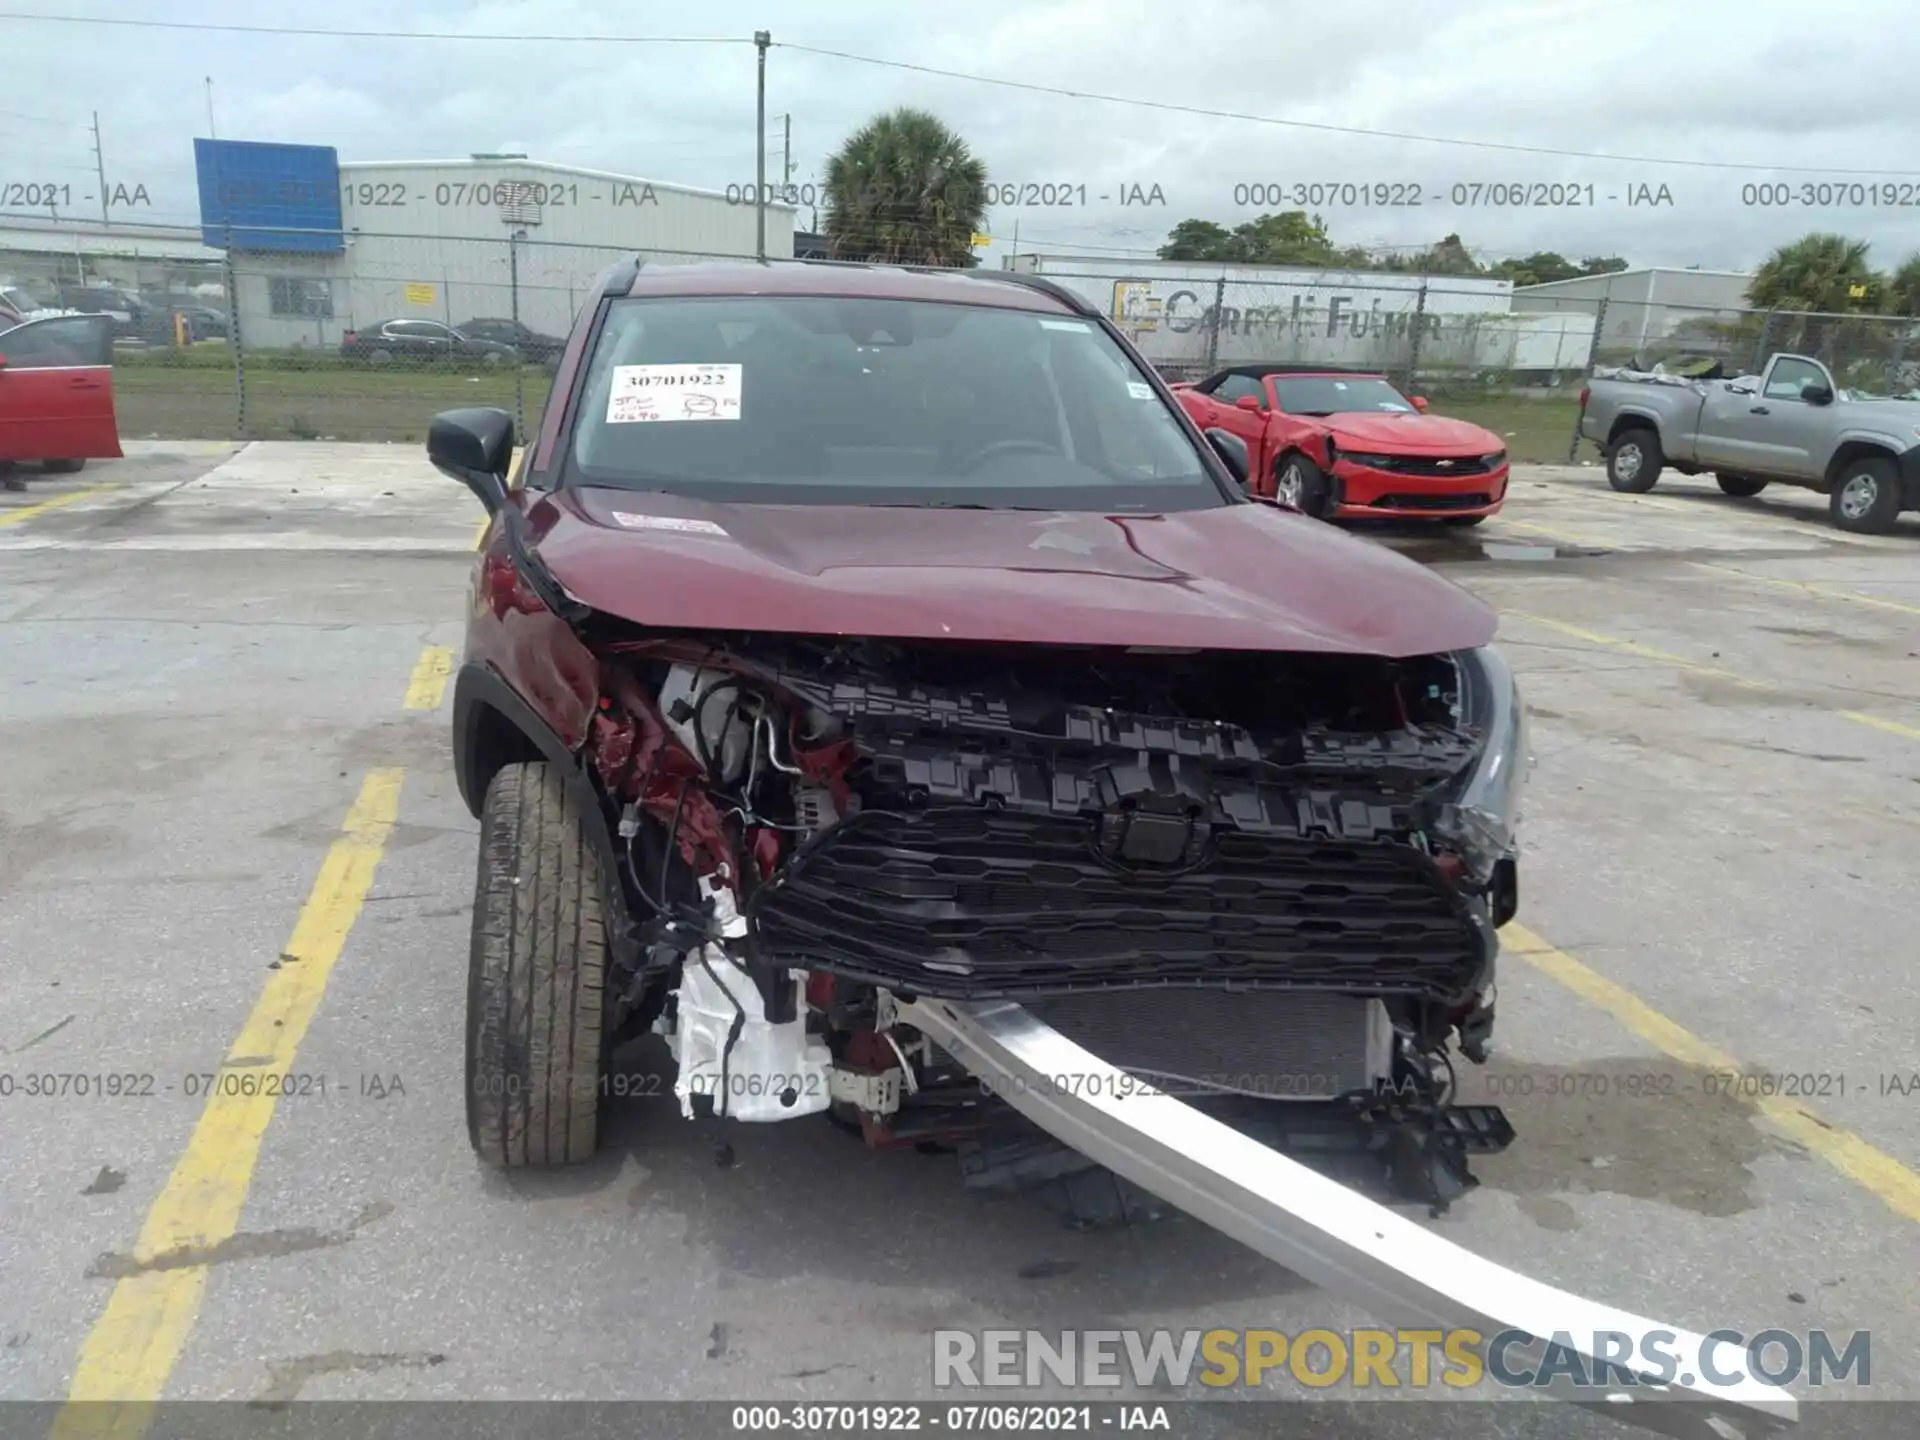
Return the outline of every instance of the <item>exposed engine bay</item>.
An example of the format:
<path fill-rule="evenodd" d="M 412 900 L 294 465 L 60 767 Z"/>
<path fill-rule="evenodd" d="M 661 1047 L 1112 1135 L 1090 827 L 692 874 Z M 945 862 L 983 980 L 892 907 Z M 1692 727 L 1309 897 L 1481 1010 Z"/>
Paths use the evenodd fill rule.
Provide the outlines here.
<path fill-rule="evenodd" d="M 1134 650 L 658 632 L 595 645 L 608 663 L 587 753 L 611 814 L 638 964 L 614 979 L 615 1039 L 656 1029 L 674 1052 L 683 1111 L 759 1122 L 826 1112 L 876 1145 L 959 1144 L 984 1185 L 1004 1183 L 1033 1158 L 1018 1119 L 898 1014 L 919 997 L 1013 1000 L 1147 1089 L 1178 1095 L 1288 1151 L 1375 1153 L 1398 1193 L 1438 1208 L 1471 1183 L 1463 1158 L 1512 1138 L 1495 1109 L 1451 1106 L 1453 1053 L 1484 1060 L 1494 1019 L 1496 931 L 1517 905 L 1512 836 L 1525 727 L 1506 667 L 1490 649 L 1396 661 L 1364 656 Z"/>

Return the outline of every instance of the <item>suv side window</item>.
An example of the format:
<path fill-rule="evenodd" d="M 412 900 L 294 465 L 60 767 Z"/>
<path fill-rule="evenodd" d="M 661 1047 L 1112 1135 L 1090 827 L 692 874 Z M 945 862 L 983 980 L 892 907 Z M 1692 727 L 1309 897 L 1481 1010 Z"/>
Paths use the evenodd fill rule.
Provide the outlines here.
<path fill-rule="evenodd" d="M 1782 359 L 1775 364 L 1764 387 L 1764 397 L 1771 399 L 1799 400 L 1802 387 L 1808 384 L 1828 384 L 1827 378 L 1819 366 L 1801 359 Z"/>
<path fill-rule="evenodd" d="M 1234 374 L 1226 376 L 1213 391 L 1213 398 L 1223 404 L 1232 405 L 1245 395 L 1260 399 L 1264 407 L 1266 401 L 1263 382 L 1255 377 Z"/>

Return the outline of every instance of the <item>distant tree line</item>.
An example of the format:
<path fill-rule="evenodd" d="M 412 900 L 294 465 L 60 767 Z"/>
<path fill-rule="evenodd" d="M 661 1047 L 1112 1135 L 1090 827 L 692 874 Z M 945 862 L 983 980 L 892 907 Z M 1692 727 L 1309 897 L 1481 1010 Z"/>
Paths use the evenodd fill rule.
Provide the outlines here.
<path fill-rule="evenodd" d="M 1512 280 L 1518 286 L 1625 270 L 1628 263 L 1623 257 L 1590 256 L 1576 262 L 1552 251 L 1482 265 L 1456 232 L 1417 250 L 1382 250 L 1336 244 L 1322 217 L 1297 210 L 1265 215 L 1229 228 L 1208 220 L 1188 219 L 1176 224 L 1157 253 L 1162 260 L 1307 266 Z"/>
<path fill-rule="evenodd" d="M 1230 228 L 1196 217 L 1176 223 L 1157 253 L 1161 260 L 1319 267 L 1509 280 L 1518 287 L 1626 270 L 1629 261 L 1619 256 L 1588 256 L 1576 261 L 1551 250 L 1481 263 L 1455 232 L 1424 248 L 1387 250 L 1337 245 L 1322 217 L 1297 210 L 1263 215 Z M 1776 249 L 1757 270 L 1747 290 L 1748 304 L 1759 309 L 1920 316 L 1920 250 L 1889 271 L 1878 271 L 1869 263 L 1869 243 L 1830 233 L 1811 233 Z"/>

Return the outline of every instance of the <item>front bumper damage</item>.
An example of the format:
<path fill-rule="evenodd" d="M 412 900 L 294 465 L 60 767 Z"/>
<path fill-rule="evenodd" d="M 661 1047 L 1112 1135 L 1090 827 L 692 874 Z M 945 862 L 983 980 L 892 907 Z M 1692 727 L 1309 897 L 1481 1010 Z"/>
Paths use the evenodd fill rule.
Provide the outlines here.
<path fill-rule="evenodd" d="M 1636 1427 L 1689 1440 L 1752 1440 L 1798 1423 L 1797 1403 L 1787 1392 L 1754 1376 L 1740 1349 L 1533 1281 L 1455 1244 L 1170 1096 L 1148 1090 L 1012 1003 L 922 999 L 902 1006 L 900 1018 L 919 1029 L 1043 1130 L 1121 1176 L 1392 1326 L 1474 1330 L 1487 1340 L 1509 1330 L 1566 1346 L 1579 1357 L 1581 1371 L 1604 1386 L 1564 1377 L 1532 1392 L 1598 1410 Z M 1673 1358 L 1674 1384 L 1647 1358 L 1655 1353 Z M 1702 1376 L 1733 1377 L 1726 1383 L 1705 1383 Z M 1071 1075 L 1077 1083 L 1062 1086 L 1052 1078 Z"/>
<path fill-rule="evenodd" d="M 1513 1134 L 1493 1107 L 1457 1106 L 1449 1050 L 1485 1059 L 1499 931 L 1518 905 L 1513 842 L 1528 751 L 1524 708 L 1510 670 L 1492 649 L 1408 660 L 1290 656 L 1257 663 L 1199 652 L 1081 653 L 764 640 L 751 647 L 637 640 L 625 652 L 649 670 L 615 682 L 594 724 L 598 775 L 620 802 L 632 903 L 658 911 L 643 931 L 652 965 L 621 978 L 621 999 L 672 1043 L 685 1114 L 770 1122 L 825 1110 L 876 1146 L 937 1144 L 1017 1151 L 1029 1124 L 1082 1157 L 1396 1326 L 1522 1336 L 1576 1356 L 1585 1377 L 1548 1365 L 1532 1390 L 1681 1437 L 1760 1436 L 1798 1419 L 1792 1397 L 1755 1376 L 1743 1350 L 1536 1283 L 1464 1250 L 1316 1168 L 1318 1126 L 1383 1159 L 1397 1194 L 1439 1210 L 1472 1183 L 1462 1157 L 1501 1148 Z M 1287 1136 L 1238 1126 L 1246 1101 Z"/>

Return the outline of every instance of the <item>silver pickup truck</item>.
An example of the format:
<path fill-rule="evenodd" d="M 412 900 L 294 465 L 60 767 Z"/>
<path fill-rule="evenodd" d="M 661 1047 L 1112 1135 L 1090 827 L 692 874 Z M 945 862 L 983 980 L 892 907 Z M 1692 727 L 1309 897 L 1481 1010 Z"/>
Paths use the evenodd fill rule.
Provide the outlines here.
<path fill-rule="evenodd" d="M 1920 402 L 1838 388 L 1822 362 L 1800 355 L 1776 354 L 1761 375 L 1724 380 L 1695 380 L 1636 371 L 1599 369 L 1582 393 L 1579 434 L 1604 449 L 1609 483 L 1617 491 L 1642 493 L 1653 488 L 1664 466 L 1688 475 L 1711 472 L 1728 495 L 1750 497 L 1776 481 L 1829 494 L 1832 521 L 1843 530 L 1877 533 L 1891 530 L 1901 510 L 1920 509 Z"/>

